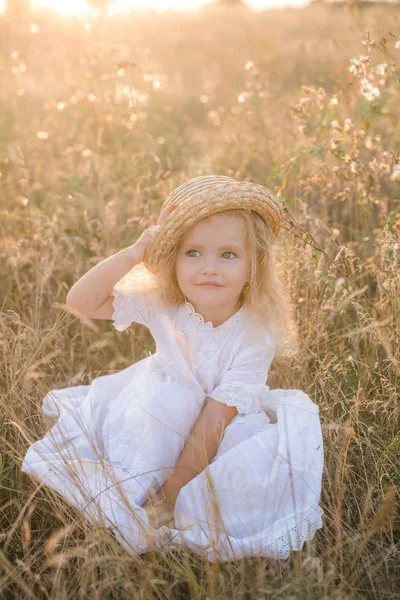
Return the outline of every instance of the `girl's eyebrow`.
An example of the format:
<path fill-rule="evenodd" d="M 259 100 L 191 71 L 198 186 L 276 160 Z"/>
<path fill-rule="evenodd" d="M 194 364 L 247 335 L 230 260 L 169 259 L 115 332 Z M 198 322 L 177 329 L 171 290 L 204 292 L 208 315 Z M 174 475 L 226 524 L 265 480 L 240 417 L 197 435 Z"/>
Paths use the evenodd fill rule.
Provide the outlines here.
<path fill-rule="evenodd" d="M 227 248 L 233 248 L 237 250 L 242 250 L 241 246 L 238 245 L 234 243 L 230 244 L 226 244 L 218 247 L 217 249 L 220 250 Z M 201 244 L 185 242 L 184 246 L 194 246 L 197 248 L 203 249 L 205 245 Z"/>

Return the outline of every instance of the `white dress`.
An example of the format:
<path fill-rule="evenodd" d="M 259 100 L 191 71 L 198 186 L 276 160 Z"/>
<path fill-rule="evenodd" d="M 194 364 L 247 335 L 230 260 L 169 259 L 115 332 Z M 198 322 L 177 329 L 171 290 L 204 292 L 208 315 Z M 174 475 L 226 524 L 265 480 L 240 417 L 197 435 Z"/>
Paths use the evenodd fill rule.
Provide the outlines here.
<path fill-rule="evenodd" d="M 179 306 L 164 305 L 156 294 L 143 289 L 125 287 L 122 279 L 113 289 L 114 301 L 113 324 L 119 332 L 135 321 L 148 327 L 156 342 L 156 352 L 116 373 L 95 378 L 90 384 L 49 391 L 43 402 L 43 412 L 52 425 L 44 437 L 30 446 L 24 458 L 22 469 L 59 493 L 89 519 L 109 528 L 129 553 L 145 553 L 154 542 L 158 548 L 166 550 L 184 545 L 210 561 L 227 561 L 250 556 L 264 556 L 287 559 L 291 550 L 300 550 L 322 525 L 323 511 L 319 505 L 324 458 L 319 409 L 303 391 L 294 389 L 269 389 L 265 381 L 277 346 L 266 330 L 254 329 L 247 307 L 243 306 L 228 320 L 216 327 L 202 318 L 188 301 Z M 207 395 L 239 410 L 227 427 L 216 454 L 209 466 L 180 489 L 174 508 L 175 530 L 164 526 L 153 530 L 142 506 L 149 491 L 162 485 L 178 460 L 191 430 L 202 409 Z"/>

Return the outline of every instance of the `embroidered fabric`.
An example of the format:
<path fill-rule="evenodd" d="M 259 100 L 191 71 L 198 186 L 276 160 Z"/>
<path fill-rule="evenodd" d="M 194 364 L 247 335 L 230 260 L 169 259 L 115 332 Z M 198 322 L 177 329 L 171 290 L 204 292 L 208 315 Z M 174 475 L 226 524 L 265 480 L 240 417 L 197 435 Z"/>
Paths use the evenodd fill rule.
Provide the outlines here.
<path fill-rule="evenodd" d="M 206 373 L 210 372 L 214 367 L 215 363 L 217 362 L 222 350 L 222 343 L 220 338 L 212 336 L 212 338 L 206 339 L 201 345 L 196 355 L 193 364 L 197 372 L 200 368 Z"/>
<path fill-rule="evenodd" d="M 317 529 L 321 528 L 323 525 L 321 517 L 321 509 L 319 508 L 310 512 L 308 516 L 304 517 L 303 521 L 299 524 L 291 528 L 288 534 L 279 538 L 283 545 L 283 549 L 277 554 L 281 558 L 288 558 L 291 550 L 296 550 L 301 549 L 305 541 L 312 539 Z M 263 546 L 268 549 L 268 543 Z"/>
<path fill-rule="evenodd" d="M 114 288 L 111 293 L 114 297 L 113 304 L 114 310 L 112 317 L 114 327 L 119 331 L 125 330 L 133 321 L 143 325 L 148 326 L 148 310 L 147 308 L 145 292 L 138 289 L 135 292 L 135 297 L 125 294 Z"/>
<path fill-rule="evenodd" d="M 285 536 L 280 536 L 272 545 L 261 540 L 256 553 L 250 540 L 244 540 L 240 543 L 240 549 L 236 554 L 248 557 L 255 554 L 282 559 L 287 559 L 292 551 L 301 550 L 305 542 L 312 540 L 317 530 L 323 526 L 321 516 L 322 510 L 318 507 L 309 512 L 300 523 L 290 528 Z M 172 530 L 163 525 L 158 532 L 158 537 L 155 543 L 158 548 L 164 551 L 169 551 L 177 549 L 181 547 L 181 542 L 178 541 Z M 220 560 L 221 558 L 215 550 L 211 546 L 207 546 L 206 551 L 209 560 Z M 230 544 L 224 544 L 227 553 L 224 557 L 225 561 L 235 559 Z M 264 537 L 268 539 L 268 533 Z"/>
<path fill-rule="evenodd" d="M 218 385 L 210 392 L 209 396 L 230 406 L 236 406 L 239 414 L 244 414 L 257 413 L 261 412 L 261 406 L 259 397 L 265 385 L 269 368 L 274 356 L 274 350 L 267 347 L 263 348 L 257 344 L 251 344 L 245 342 L 242 347 L 236 354 L 231 364 L 224 367 L 221 372 L 221 377 Z"/>
<path fill-rule="evenodd" d="M 161 370 L 166 376 L 166 382 L 168 378 L 172 381 L 176 382 L 185 387 L 189 390 L 194 391 L 198 391 L 201 389 L 200 386 L 194 378 L 192 373 L 188 370 L 186 373 L 182 373 L 180 370 L 175 367 L 173 362 L 170 358 L 163 356 L 157 355 L 153 355 L 152 359 L 153 359 L 156 370 Z"/>
<path fill-rule="evenodd" d="M 235 406 L 237 409 L 239 414 L 243 415 L 253 413 L 258 413 L 262 410 L 258 396 L 245 396 L 242 389 L 233 385 L 225 385 L 224 388 L 216 388 L 211 395 L 212 398 L 229 406 Z"/>
<path fill-rule="evenodd" d="M 194 307 L 189 301 L 185 301 L 185 305 L 187 317 L 189 322 L 197 329 L 202 330 L 215 330 L 223 328 L 231 327 L 243 319 L 244 306 L 242 305 L 235 314 L 230 317 L 227 321 L 216 327 L 214 327 L 212 321 L 205 322 L 204 317 L 200 314 L 196 312 Z"/>

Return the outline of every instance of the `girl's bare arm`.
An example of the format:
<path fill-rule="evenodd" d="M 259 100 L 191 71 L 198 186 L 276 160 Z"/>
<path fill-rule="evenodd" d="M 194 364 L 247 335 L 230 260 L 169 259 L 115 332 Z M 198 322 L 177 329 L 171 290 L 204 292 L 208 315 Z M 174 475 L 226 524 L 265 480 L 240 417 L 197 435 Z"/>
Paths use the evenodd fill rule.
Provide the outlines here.
<path fill-rule="evenodd" d="M 89 318 L 111 318 L 113 297 L 109 295 L 116 284 L 123 277 L 137 264 L 143 261 L 148 243 L 162 222 L 176 206 L 172 205 L 162 211 L 158 220 L 158 225 L 145 229 L 135 244 L 124 249 L 99 263 L 82 276 L 72 287 L 68 293 L 66 300 L 66 304 Z"/>
<path fill-rule="evenodd" d="M 134 245 L 118 252 L 96 265 L 85 274 L 73 285 L 68 294 L 66 300 L 66 304 L 76 309 L 82 314 L 90 317 L 93 312 L 109 297 L 112 290 L 116 283 L 136 265 L 140 262 L 139 255 Z"/>
<path fill-rule="evenodd" d="M 226 428 L 234 417 L 238 414 L 237 408 L 233 406 L 228 406 L 207 396 L 205 404 L 193 427 L 178 461 L 166 481 L 157 493 L 157 497 L 166 497 L 167 503 L 173 507 L 180 489 L 202 471 L 213 459 L 218 449 Z"/>

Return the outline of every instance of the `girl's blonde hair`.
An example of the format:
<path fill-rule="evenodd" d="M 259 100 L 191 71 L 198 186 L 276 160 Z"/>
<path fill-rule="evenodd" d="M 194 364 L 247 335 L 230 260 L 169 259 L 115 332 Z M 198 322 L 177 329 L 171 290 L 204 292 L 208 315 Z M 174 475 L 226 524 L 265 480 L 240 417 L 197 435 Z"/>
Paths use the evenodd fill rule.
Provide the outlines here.
<path fill-rule="evenodd" d="M 250 255 L 250 278 L 248 287 L 244 287 L 240 296 L 241 303 L 246 307 L 259 323 L 265 326 L 277 342 L 276 356 L 283 356 L 297 351 L 297 330 L 292 313 L 293 309 L 284 285 L 278 274 L 275 258 L 275 247 L 276 239 L 271 230 L 260 215 L 251 209 L 244 208 L 221 211 L 224 215 L 242 218 L 245 224 L 246 245 Z M 186 298 L 178 284 L 176 274 L 176 260 L 183 234 L 175 243 L 169 255 L 162 258 L 159 273 L 155 275 L 149 273 L 142 263 L 133 268 L 137 273 L 142 272 L 142 279 L 146 288 L 154 290 L 163 302 L 170 305 L 179 305 L 185 303 Z"/>

